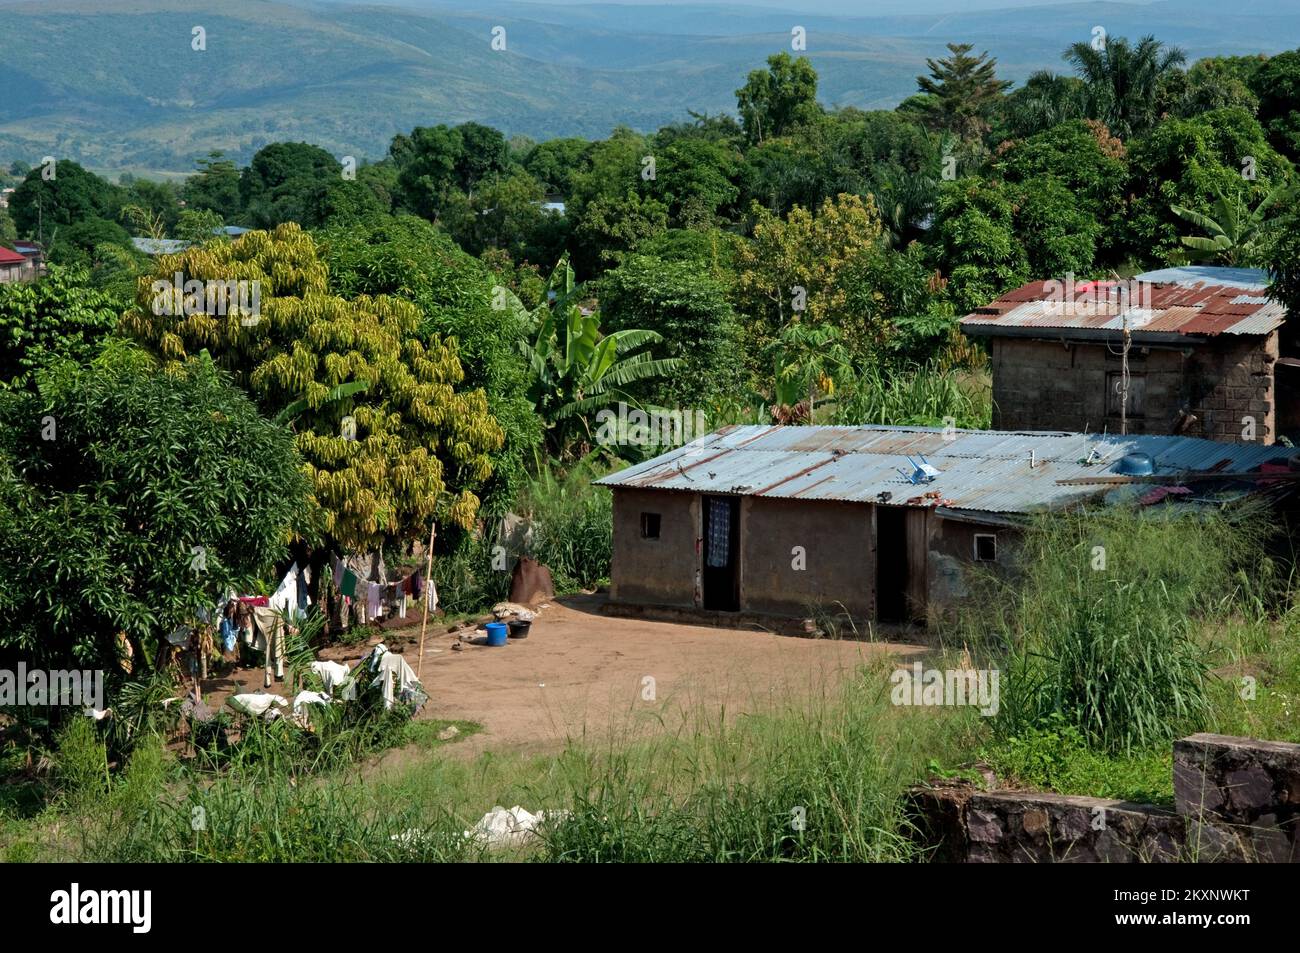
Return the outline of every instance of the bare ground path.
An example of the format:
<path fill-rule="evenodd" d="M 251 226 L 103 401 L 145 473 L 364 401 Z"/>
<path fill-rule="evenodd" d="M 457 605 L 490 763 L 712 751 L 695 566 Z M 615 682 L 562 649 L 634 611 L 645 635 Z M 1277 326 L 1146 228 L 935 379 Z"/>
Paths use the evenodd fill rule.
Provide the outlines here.
<path fill-rule="evenodd" d="M 885 655 L 903 656 L 926 652 L 926 647 L 909 643 L 800 638 L 760 631 L 607 616 L 600 612 L 605 596 L 582 595 L 557 599 L 541 609 L 528 637 L 498 648 L 464 642 L 441 621 L 430 620 L 422 677 L 431 699 L 418 716 L 422 718 L 480 722 L 485 730 L 445 750 L 469 756 L 489 749 L 536 753 L 558 749 L 570 737 L 603 738 L 634 724 L 654 726 L 656 714 L 670 722 L 674 710 L 734 714 L 754 710 L 770 702 L 789 702 L 836 688 L 866 664 Z M 228 677 L 209 680 L 204 687 L 210 703 L 219 704 L 233 691 L 259 691 L 261 668 L 240 670 Z M 418 666 L 418 621 L 414 626 L 383 633 L 390 647 L 403 653 L 412 667 Z M 370 646 L 328 648 L 321 656 L 355 662 Z M 380 758 L 381 763 L 401 762 L 409 752 L 392 751 Z M 269 690 L 292 696 L 279 682 Z"/>
<path fill-rule="evenodd" d="M 763 632 L 605 616 L 599 613 L 602 596 L 578 596 L 552 602 L 540 612 L 529 636 L 500 649 L 474 645 L 452 652 L 452 637 L 440 636 L 427 647 L 423 681 L 432 698 L 421 717 L 478 721 L 486 730 L 457 748 L 473 751 L 489 748 L 547 749 L 583 732 L 600 736 L 638 716 L 681 706 L 733 713 L 749 710 L 769 700 L 785 700 L 829 688 L 854 675 L 862 664 L 886 654 L 906 655 L 927 651 L 922 645 L 799 638 Z"/>

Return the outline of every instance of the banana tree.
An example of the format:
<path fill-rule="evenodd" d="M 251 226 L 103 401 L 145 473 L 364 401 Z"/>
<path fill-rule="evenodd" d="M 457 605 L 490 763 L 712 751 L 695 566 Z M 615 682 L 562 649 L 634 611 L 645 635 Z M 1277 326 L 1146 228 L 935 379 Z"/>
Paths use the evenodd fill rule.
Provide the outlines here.
<path fill-rule="evenodd" d="M 566 256 L 561 259 L 547 284 L 547 300 L 528 313 L 515 298 L 513 304 L 524 315 L 528 336 L 519 346 L 530 367 L 529 398 L 557 439 L 567 436 L 577 421 L 589 435 L 586 416 L 620 401 L 637 407 L 637 399 L 626 389 L 632 385 L 671 373 L 680 366 L 680 359 L 657 359 L 648 351 L 638 349 L 661 341 L 663 336 L 651 330 L 625 329 L 602 335 L 598 311 L 583 309 L 576 300 L 580 291 Z"/>
<path fill-rule="evenodd" d="M 1253 210 L 1246 210 L 1240 191 L 1230 199 L 1219 192 L 1209 215 L 1175 205 L 1170 208 L 1179 217 L 1202 228 L 1207 236 L 1181 236 L 1181 243 L 1190 249 L 1189 258 L 1196 261 L 1220 261 L 1229 266 L 1252 264 L 1258 260 L 1264 241 L 1276 226 L 1277 220 L 1268 220 L 1265 213 L 1290 192 L 1285 186 L 1279 186 L 1265 196 Z"/>

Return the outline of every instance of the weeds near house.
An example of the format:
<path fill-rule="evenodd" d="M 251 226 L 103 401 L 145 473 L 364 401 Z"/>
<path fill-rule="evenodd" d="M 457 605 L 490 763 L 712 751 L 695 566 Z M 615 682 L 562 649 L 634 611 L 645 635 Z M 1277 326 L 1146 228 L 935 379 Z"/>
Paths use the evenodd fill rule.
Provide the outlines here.
<path fill-rule="evenodd" d="M 595 457 L 589 456 L 562 472 L 551 462 L 544 462 L 524 488 L 519 507 L 532 526 L 534 535 L 527 553 L 550 568 L 558 592 L 591 587 L 608 578 L 612 553 L 612 496 L 607 489 L 590 485 L 593 481 L 609 471 Z"/>
<path fill-rule="evenodd" d="M 888 704 L 883 667 L 838 693 L 814 698 L 800 705 L 737 718 L 732 722 L 697 711 L 677 729 L 638 744 L 612 744 L 605 748 L 571 748 L 567 753 L 570 817 L 547 833 L 542 855 L 546 860 L 579 862 L 784 861 L 899 861 L 916 857 L 899 805 L 902 791 L 923 774 L 927 758 L 936 750 L 950 750 L 960 721 L 950 712 L 899 712 Z"/>
<path fill-rule="evenodd" d="M 1259 602 L 1250 580 L 1268 578 L 1253 555 L 1264 534 L 1258 514 L 1230 520 L 1217 512 L 1178 512 L 1111 509 L 1102 512 L 1059 514 L 1038 520 L 1027 534 L 1018 555 L 1019 572 L 1014 580 L 990 580 L 962 621 L 963 638 L 1005 651 L 1001 709 L 992 726 L 1002 739 L 1061 724 L 1076 729 L 1091 747 L 1111 752 L 1133 752 L 1165 745 L 1181 731 L 1206 725 L 1211 717 L 1211 653 L 1200 634 L 1202 625 Z"/>
<path fill-rule="evenodd" d="M 1172 774 L 1172 753 L 1169 747 L 1121 756 L 1115 756 L 1091 748 L 1080 730 L 1059 713 L 1052 713 L 1043 726 L 1030 728 L 990 745 L 981 752 L 982 757 L 1001 778 L 1017 784 L 1060 793 L 1169 805 L 1173 803 Z"/>

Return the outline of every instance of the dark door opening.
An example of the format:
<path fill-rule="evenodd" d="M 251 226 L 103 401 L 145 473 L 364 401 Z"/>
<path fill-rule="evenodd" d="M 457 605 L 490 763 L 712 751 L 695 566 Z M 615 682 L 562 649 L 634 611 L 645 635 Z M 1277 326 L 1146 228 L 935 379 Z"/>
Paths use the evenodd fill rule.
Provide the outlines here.
<path fill-rule="evenodd" d="M 739 497 L 703 497 L 703 504 L 703 605 L 706 610 L 739 611 Z"/>
<path fill-rule="evenodd" d="M 902 507 L 876 506 L 876 597 L 877 617 L 880 622 L 899 623 L 908 621 L 910 617 L 907 598 L 909 584 L 906 509 Z"/>

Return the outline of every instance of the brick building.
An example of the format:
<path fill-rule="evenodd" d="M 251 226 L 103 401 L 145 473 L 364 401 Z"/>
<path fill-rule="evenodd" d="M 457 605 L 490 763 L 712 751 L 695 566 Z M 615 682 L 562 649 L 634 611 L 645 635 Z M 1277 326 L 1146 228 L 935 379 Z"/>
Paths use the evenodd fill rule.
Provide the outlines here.
<path fill-rule="evenodd" d="M 1284 324 L 1285 310 L 1266 296 L 1267 274 L 1253 269 L 1187 267 L 1148 272 L 1128 282 L 1032 282 L 1007 293 L 961 320 L 963 333 L 989 342 L 992 369 L 995 429 L 1056 430 L 1142 434 L 1176 434 L 1225 441 L 1275 442 L 1278 436 L 1300 429 L 1295 389 L 1300 388 L 1300 359 Z"/>
<path fill-rule="evenodd" d="M 641 612 L 655 608 L 736 615 L 807 617 L 822 609 L 869 622 L 925 621 L 943 614 L 970 595 L 971 568 L 984 572 L 1013 568 L 1017 539 L 1029 514 L 1091 503 L 1220 508 L 1226 499 L 1280 490 L 1239 475 L 1288 470 L 1291 450 L 1257 444 L 1224 445 L 1189 437 L 944 430 L 918 427 L 732 426 L 596 481 L 613 491 L 613 549 L 610 607 Z M 1175 482 L 1199 475 L 1177 493 L 1125 475 L 1131 462 L 1145 462 L 1151 480 Z"/>

